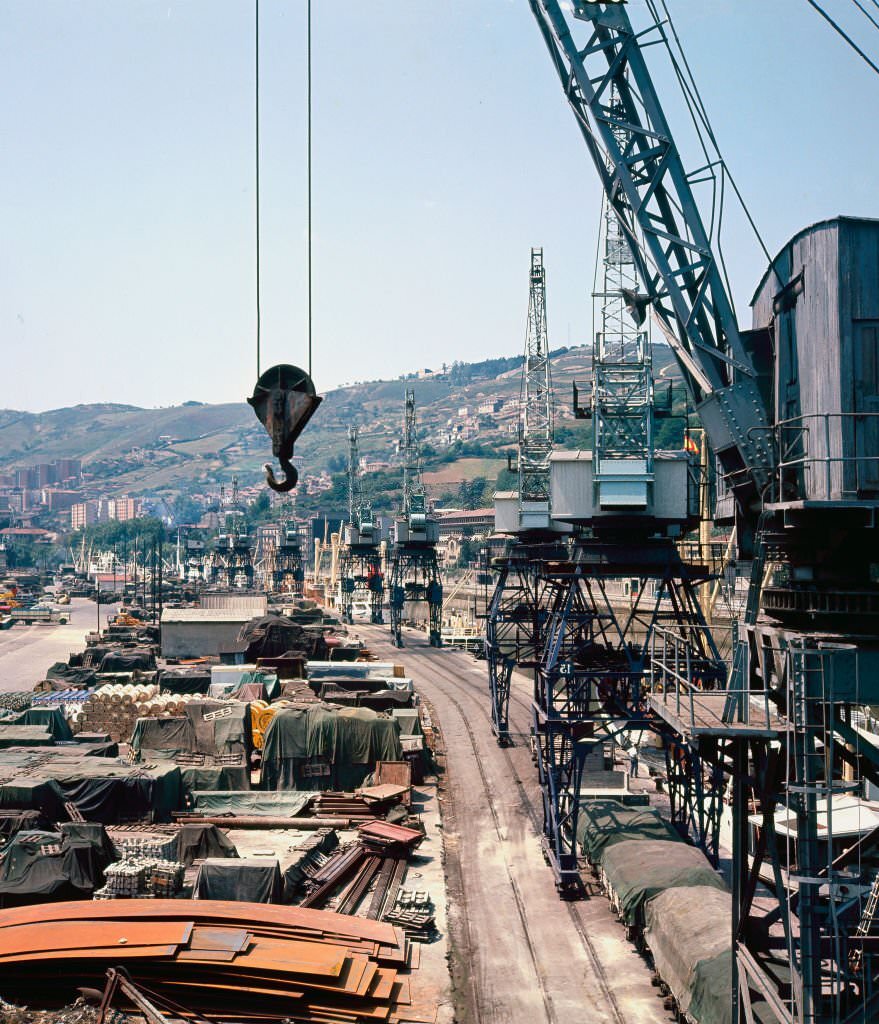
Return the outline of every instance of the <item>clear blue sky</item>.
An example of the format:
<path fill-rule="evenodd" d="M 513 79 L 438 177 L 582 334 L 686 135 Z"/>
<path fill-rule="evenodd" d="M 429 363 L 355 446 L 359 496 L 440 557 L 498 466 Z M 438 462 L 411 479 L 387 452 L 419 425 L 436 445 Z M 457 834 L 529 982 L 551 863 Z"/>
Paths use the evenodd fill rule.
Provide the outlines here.
<path fill-rule="evenodd" d="M 250 393 L 255 376 L 253 0 L 1 0 L 0 5 L 0 224 L 0 332 L 4 386 L 0 406 L 39 410 L 80 402 L 115 401 L 147 406 L 237 400 Z M 544 245 L 552 345 L 588 340 L 599 199 L 596 179 L 525 0 L 314 0 L 314 376 L 319 389 L 452 361 L 516 353 L 523 343 L 530 245 Z M 839 213 L 878 216 L 876 115 L 879 81 L 802 0 L 668 0 L 721 144 L 771 251 L 806 224 Z M 304 0 L 262 0 L 263 364 L 305 359 L 305 125 Z M 751 236 L 732 218 L 725 246 L 742 319 L 765 262 Z M 879 33 L 845 0 L 825 1 L 878 56 Z M 680 98 L 657 69 L 667 113 L 674 126 L 683 125 Z M 644 19 L 643 6 L 631 3 L 632 19 Z"/>

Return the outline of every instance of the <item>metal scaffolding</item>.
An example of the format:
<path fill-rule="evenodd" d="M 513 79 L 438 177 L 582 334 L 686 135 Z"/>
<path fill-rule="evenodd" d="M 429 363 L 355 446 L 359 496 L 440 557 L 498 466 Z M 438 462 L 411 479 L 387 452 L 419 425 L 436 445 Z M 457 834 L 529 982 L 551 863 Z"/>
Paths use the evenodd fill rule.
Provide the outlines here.
<path fill-rule="evenodd" d="M 413 390 L 407 388 L 405 398 L 403 432 L 399 447 L 403 468 L 403 492 L 401 506 L 395 521 L 390 560 L 390 621 L 392 640 L 396 646 L 403 647 L 402 624 L 406 604 L 426 602 L 428 609 L 428 632 L 430 644 L 439 647 L 442 641 L 442 613 L 443 591 L 436 549 L 439 534 L 437 520 L 430 512 L 422 479 L 422 467 L 417 432 L 415 397 Z"/>

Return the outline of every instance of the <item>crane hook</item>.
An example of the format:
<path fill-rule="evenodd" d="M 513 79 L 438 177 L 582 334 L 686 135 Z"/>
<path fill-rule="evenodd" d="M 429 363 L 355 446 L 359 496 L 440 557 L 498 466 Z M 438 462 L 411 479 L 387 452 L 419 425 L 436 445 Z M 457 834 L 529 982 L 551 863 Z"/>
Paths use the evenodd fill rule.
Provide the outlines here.
<path fill-rule="evenodd" d="M 283 480 L 276 479 L 272 465 L 265 463 L 266 481 L 271 489 L 283 493 L 292 490 L 298 482 L 298 472 L 291 462 L 294 444 L 322 400 L 316 393 L 311 377 L 303 369 L 287 364 L 280 364 L 265 371 L 259 378 L 255 386 L 253 395 L 247 399 L 272 440 L 272 451 L 285 475 Z"/>

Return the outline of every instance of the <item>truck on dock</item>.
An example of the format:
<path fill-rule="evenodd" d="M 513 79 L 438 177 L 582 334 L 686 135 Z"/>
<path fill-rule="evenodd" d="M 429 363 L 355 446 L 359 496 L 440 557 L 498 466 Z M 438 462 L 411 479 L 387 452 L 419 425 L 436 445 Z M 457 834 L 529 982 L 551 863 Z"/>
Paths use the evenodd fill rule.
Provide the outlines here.
<path fill-rule="evenodd" d="M 14 608 L 10 611 L 9 615 L 13 623 L 20 622 L 27 624 L 39 623 L 54 624 L 66 624 L 69 620 L 69 612 L 60 612 L 45 605 L 36 605 L 26 608 Z"/>

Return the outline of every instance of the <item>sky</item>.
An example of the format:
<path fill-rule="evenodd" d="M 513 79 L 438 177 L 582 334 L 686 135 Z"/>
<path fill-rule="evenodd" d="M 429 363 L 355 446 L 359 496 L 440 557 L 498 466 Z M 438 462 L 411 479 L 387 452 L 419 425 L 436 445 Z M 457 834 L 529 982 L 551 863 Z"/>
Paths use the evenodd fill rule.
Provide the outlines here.
<path fill-rule="evenodd" d="M 0 0 L 0 297 L 1 407 L 39 411 L 78 403 L 115 402 L 148 407 L 243 400 L 256 380 L 254 0 Z M 599 184 L 526 0 L 313 0 L 313 376 L 319 390 L 463 360 L 515 354 L 524 346 L 530 246 L 544 247 L 551 346 L 587 343 L 592 331 L 592 288 L 600 207 Z M 838 214 L 879 216 L 877 177 L 879 79 L 802 0 L 667 0 L 722 150 L 771 253 L 805 225 Z M 260 0 L 262 366 L 307 360 L 305 0 Z M 767 262 L 741 216 L 730 210 L 723 239 L 736 309 L 747 327 L 748 302 Z M 667 115 L 684 155 L 693 154 L 683 104 L 658 47 L 647 52 Z M 879 32 L 846 0 L 824 2 L 874 57 L 879 56 Z M 645 22 L 644 0 L 628 7 L 634 24 Z"/>

